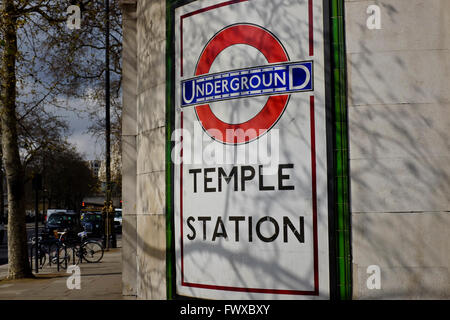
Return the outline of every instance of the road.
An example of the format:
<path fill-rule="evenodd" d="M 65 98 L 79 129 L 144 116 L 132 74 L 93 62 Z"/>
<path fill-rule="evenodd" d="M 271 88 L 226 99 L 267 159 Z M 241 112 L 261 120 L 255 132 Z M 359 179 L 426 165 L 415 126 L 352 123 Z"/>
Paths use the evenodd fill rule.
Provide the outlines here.
<path fill-rule="evenodd" d="M 3 265 L 8 263 L 7 244 L 7 233 L 5 229 L 5 233 L 2 246 L 1 244 L 0 247 L 0 265 Z M 34 236 L 35 232 L 35 227 L 34 223 L 27 223 L 27 239 L 29 239 Z M 40 233 L 44 226 L 40 223 L 39 222 L 38 229 L 38 233 L 39 231 Z"/>

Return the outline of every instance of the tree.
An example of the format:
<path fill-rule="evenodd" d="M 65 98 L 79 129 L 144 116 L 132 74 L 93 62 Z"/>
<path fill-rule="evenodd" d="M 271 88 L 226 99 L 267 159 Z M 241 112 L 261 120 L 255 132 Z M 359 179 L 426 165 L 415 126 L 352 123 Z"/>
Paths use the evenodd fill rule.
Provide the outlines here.
<path fill-rule="evenodd" d="M 111 197 L 121 197 L 122 177 L 121 166 L 122 162 L 121 151 L 121 144 L 119 139 L 113 139 L 114 143 L 111 148 Z M 106 163 L 102 160 L 99 170 L 99 178 L 101 182 L 106 182 Z"/>
<path fill-rule="evenodd" d="M 50 206 L 79 210 L 83 198 L 95 191 L 98 187 L 98 179 L 94 177 L 87 163 L 77 151 L 74 146 L 64 142 L 58 145 L 53 145 L 49 147 L 41 152 L 41 157 L 36 157 L 29 167 L 30 172 L 36 171 L 43 167 L 43 161 L 46 169 L 43 173 L 43 186 L 46 190 L 46 196 Z"/>
<path fill-rule="evenodd" d="M 2 13 L 2 36 L 4 43 L 4 47 L 2 51 L 1 80 L 1 99 L 2 107 L 1 116 L 3 161 L 5 166 L 8 194 L 8 258 L 9 262 L 8 277 L 13 279 L 26 277 L 31 275 L 28 259 L 24 205 L 25 198 L 24 189 L 24 173 L 19 153 L 17 128 L 16 107 L 16 59 L 18 51 L 17 48 L 17 29 L 18 13 L 17 8 L 13 0 L 3 0 Z"/>
<path fill-rule="evenodd" d="M 104 0 L 99 1 L 88 1 L 81 4 L 82 18 L 82 28 L 64 36 L 68 38 L 54 37 L 49 37 L 46 42 L 49 48 L 57 48 L 57 53 L 49 57 L 47 64 L 57 79 L 59 74 L 66 74 L 66 82 L 60 85 L 68 90 L 67 94 L 90 102 L 86 111 L 93 124 L 88 129 L 96 139 L 104 139 L 105 130 L 104 115 L 105 101 L 104 78 L 105 69 L 104 59 L 105 45 Z M 122 17 L 119 5 L 119 0 L 110 0 L 110 35 L 111 85 L 111 145 L 118 145 L 121 149 L 121 120 L 122 110 L 121 89 L 122 71 L 121 67 L 122 47 Z M 71 45 L 61 45 L 61 43 L 71 43 Z M 81 3 L 79 0 L 72 3 Z M 78 68 L 68 67 L 74 65 Z M 74 52 L 80 53 L 74 56 Z"/>
<path fill-rule="evenodd" d="M 13 279 L 32 276 L 28 261 L 24 201 L 25 194 L 24 190 L 26 157 L 21 157 L 20 150 L 25 150 L 33 157 L 44 144 L 30 143 L 25 138 L 21 140 L 19 134 L 32 137 L 37 126 L 30 129 L 23 125 L 24 118 L 20 116 L 18 111 L 22 105 L 22 115 L 28 116 L 40 106 L 50 103 L 59 105 L 60 96 L 92 96 L 89 80 L 93 83 L 100 83 L 104 69 L 99 62 L 98 53 L 102 46 L 101 38 L 93 36 L 101 33 L 103 19 L 98 19 L 102 14 L 102 8 L 98 1 L 81 0 L 77 1 L 84 10 L 82 29 L 72 32 L 65 27 L 66 20 L 65 11 L 68 5 L 65 1 L 53 0 L 0 0 L 1 9 L 0 14 L 1 23 L 0 44 L 1 61 L 0 72 L 1 92 L 0 90 L 2 142 L 3 159 L 8 191 L 8 252 L 9 262 L 8 277 Z M 120 20 L 120 14 L 113 10 L 113 23 Z M 112 45 L 112 52 L 120 52 L 121 45 Z M 116 0 L 111 8 L 118 8 Z"/>

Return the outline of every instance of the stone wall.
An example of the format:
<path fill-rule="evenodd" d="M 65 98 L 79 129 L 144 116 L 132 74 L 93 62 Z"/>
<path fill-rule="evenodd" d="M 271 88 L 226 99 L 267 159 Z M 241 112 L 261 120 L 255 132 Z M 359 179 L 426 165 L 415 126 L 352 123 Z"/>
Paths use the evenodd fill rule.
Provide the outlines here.
<path fill-rule="evenodd" d="M 124 261 L 123 294 L 134 294 L 141 299 L 166 299 L 166 263 L 165 188 L 165 92 L 166 85 L 165 72 L 165 48 L 166 44 L 165 15 L 165 0 L 131 1 L 121 1 L 124 14 L 124 87 L 123 144 L 123 174 L 124 224 Z M 127 16 L 133 16 L 135 19 L 125 20 Z"/>
<path fill-rule="evenodd" d="M 123 99 L 122 126 L 122 197 L 123 201 L 122 246 L 122 290 L 124 295 L 136 295 L 137 280 L 136 275 L 136 241 L 137 237 L 136 224 L 136 140 L 137 133 L 136 116 L 136 96 L 137 78 L 136 73 L 137 67 L 136 7 L 135 1 L 130 0 L 126 1 L 121 2 L 123 17 L 123 55 L 122 59 L 123 77 L 122 85 Z"/>
<path fill-rule="evenodd" d="M 450 86 L 450 32 L 450 0 L 345 0 L 345 12 L 348 82 L 352 235 L 353 273 L 353 295 L 356 299 L 379 298 L 391 299 L 438 298 L 450 298 L 449 270 L 450 218 Z M 121 0 L 124 16 L 123 99 L 123 295 L 136 295 L 142 299 L 166 299 L 165 153 L 165 104 L 166 74 L 165 49 L 166 45 L 165 0 L 132 0 Z M 381 9 L 381 30 L 369 30 L 366 25 L 368 5 L 377 4 Z M 381 290 L 369 290 L 366 285 L 369 265 L 378 265 L 381 269 Z"/>
<path fill-rule="evenodd" d="M 346 32 L 348 83 L 351 195 L 352 227 L 353 281 L 354 298 L 412 299 L 419 298 L 450 298 L 449 272 L 450 216 L 450 50 L 450 0 L 382 0 L 376 1 L 346 0 L 345 20 Z M 368 5 L 377 4 L 381 10 L 381 30 L 369 30 L 366 25 Z M 368 265 L 378 265 L 381 269 L 381 290 L 369 290 L 366 285 Z"/>

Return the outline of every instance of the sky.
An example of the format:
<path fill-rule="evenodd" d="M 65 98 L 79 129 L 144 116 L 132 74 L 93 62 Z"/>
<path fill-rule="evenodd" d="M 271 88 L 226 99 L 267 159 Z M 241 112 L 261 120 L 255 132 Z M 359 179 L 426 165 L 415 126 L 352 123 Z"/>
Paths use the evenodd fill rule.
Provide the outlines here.
<path fill-rule="evenodd" d="M 104 140 L 100 140 L 92 136 L 92 134 L 88 132 L 88 128 L 91 123 L 91 121 L 85 111 L 87 101 L 79 99 L 70 99 L 66 101 L 69 108 L 75 109 L 75 111 L 71 111 L 62 109 L 54 109 L 55 114 L 61 117 L 67 122 L 69 126 L 68 141 L 77 147 L 77 151 L 82 154 L 84 159 L 87 160 L 101 159 L 104 148 Z"/>
<path fill-rule="evenodd" d="M 102 155 L 103 148 L 102 141 L 96 141 L 96 137 L 94 137 L 89 133 L 87 131 L 89 124 L 89 118 L 80 118 L 76 116 L 68 114 L 66 118 L 69 124 L 71 132 L 68 137 L 68 141 L 72 144 L 76 146 L 79 153 L 82 154 L 85 160 L 89 160 L 100 159 Z"/>

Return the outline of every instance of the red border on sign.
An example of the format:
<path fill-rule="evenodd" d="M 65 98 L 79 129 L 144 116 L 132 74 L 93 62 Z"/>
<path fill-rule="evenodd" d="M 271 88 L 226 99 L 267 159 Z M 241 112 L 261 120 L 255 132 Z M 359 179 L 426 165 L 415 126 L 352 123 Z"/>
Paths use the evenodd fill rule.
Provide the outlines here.
<path fill-rule="evenodd" d="M 311 169 L 312 191 L 313 227 L 313 253 L 314 275 L 314 291 L 289 290 L 275 289 L 251 288 L 211 285 L 187 282 L 184 279 L 183 220 L 183 141 L 181 137 L 181 148 L 180 155 L 181 159 L 180 168 L 180 233 L 181 237 L 180 242 L 181 264 L 181 285 L 187 287 L 191 287 L 216 290 L 240 292 L 265 293 L 299 295 L 304 295 L 319 296 L 318 250 L 317 209 L 317 194 L 316 171 L 316 158 L 315 135 L 315 101 L 314 96 L 310 96 L 310 113 L 311 147 Z M 180 21 L 180 71 L 182 77 L 183 75 L 183 19 L 198 14 L 218 8 L 237 3 L 244 2 L 250 0 L 233 0 L 221 3 L 194 11 L 181 16 Z M 309 54 L 313 57 L 313 0 L 308 0 L 308 7 L 309 33 Z M 180 113 L 180 126 L 183 130 L 183 112 Z"/>

